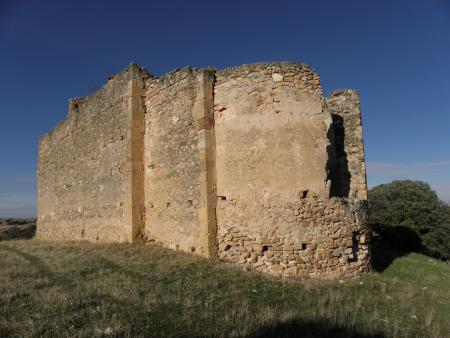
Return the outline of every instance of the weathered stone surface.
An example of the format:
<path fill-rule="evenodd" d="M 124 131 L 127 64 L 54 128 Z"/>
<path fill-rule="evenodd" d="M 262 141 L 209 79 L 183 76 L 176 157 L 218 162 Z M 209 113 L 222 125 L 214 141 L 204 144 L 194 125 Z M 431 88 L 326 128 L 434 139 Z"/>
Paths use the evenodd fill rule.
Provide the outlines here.
<path fill-rule="evenodd" d="M 38 170 L 38 201 L 37 205 L 38 219 L 38 227 L 37 236 L 41 238 L 119 242 L 131 242 L 135 241 L 143 220 L 142 142 L 143 118 L 142 98 L 143 88 L 143 79 L 149 75 L 138 66 L 132 64 L 125 70 L 108 81 L 104 86 L 89 97 L 69 100 L 69 114 L 53 131 L 41 137 L 39 145 Z"/>
<path fill-rule="evenodd" d="M 333 278 L 352 275 L 369 270 L 367 223 L 367 193 L 359 99 L 356 91 L 338 91 L 323 99 L 319 76 L 305 64 L 283 62 L 246 65 L 221 70 L 186 68 L 155 78 L 135 64 L 116 76 L 90 97 L 70 101 L 68 118 L 40 140 L 38 169 L 38 236 L 43 238 L 116 242 L 149 242 L 230 262 L 267 273 L 314 278 Z"/>
<path fill-rule="evenodd" d="M 357 92 L 353 90 L 342 90 L 332 92 L 324 101 L 324 109 L 332 116 L 334 140 L 333 144 L 336 155 L 335 162 L 331 170 L 335 176 L 335 181 L 341 184 L 332 185 L 331 192 L 335 196 L 356 198 L 362 200 L 367 200 L 367 193 L 366 172 L 361 118 L 359 96 Z"/>
<path fill-rule="evenodd" d="M 216 248 L 212 249 L 208 239 L 216 243 L 216 232 L 208 228 L 210 223 L 215 221 L 214 209 L 216 198 L 212 187 L 214 162 L 212 151 L 214 147 L 214 135 L 211 130 L 212 122 L 204 123 L 208 119 L 212 119 L 212 95 L 213 73 L 192 68 L 184 69 L 170 73 L 160 78 L 149 78 L 145 85 L 146 92 L 145 111 L 145 134 L 144 138 L 145 156 L 145 193 L 146 221 L 142 233 L 143 240 L 157 243 L 167 246 L 173 246 L 181 250 L 209 255 L 211 250 L 217 252 Z"/>

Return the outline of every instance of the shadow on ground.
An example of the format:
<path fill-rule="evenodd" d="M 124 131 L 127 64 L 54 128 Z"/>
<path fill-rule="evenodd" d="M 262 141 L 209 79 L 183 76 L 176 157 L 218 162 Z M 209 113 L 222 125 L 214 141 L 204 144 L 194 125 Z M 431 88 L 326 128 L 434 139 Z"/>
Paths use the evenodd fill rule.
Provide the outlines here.
<path fill-rule="evenodd" d="M 331 325 L 325 321 L 307 321 L 299 319 L 289 321 L 280 323 L 275 323 L 265 327 L 264 326 L 248 336 L 252 338 L 273 337 L 303 337 L 307 338 L 330 337 L 336 338 L 351 337 L 371 338 L 386 337 L 382 334 L 364 334 L 348 328 L 335 326 Z"/>
<path fill-rule="evenodd" d="M 375 271 L 380 272 L 384 271 L 397 258 L 405 255 L 411 252 L 421 252 L 422 247 L 420 238 L 416 232 L 405 226 L 397 225 L 389 225 L 374 223 L 376 224 L 368 224 L 372 235 L 371 248 L 372 264 Z"/>

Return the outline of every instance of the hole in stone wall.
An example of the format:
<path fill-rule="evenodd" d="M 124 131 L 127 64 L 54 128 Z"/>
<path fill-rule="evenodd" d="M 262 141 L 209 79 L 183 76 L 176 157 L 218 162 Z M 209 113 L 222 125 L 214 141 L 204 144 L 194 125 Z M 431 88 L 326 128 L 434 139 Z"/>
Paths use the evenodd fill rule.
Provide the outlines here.
<path fill-rule="evenodd" d="M 265 245 L 263 246 L 262 247 L 262 252 L 268 251 L 269 247 Z"/>
<path fill-rule="evenodd" d="M 195 247 L 191 247 L 190 250 L 193 254 L 195 251 Z"/>
<path fill-rule="evenodd" d="M 328 179 L 331 180 L 330 195 L 336 197 L 349 197 L 351 175 L 349 171 L 347 154 L 345 150 L 345 132 L 344 121 L 342 117 L 336 114 L 332 114 L 332 127 L 329 132 L 328 135 L 329 140 L 335 153 L 331 155 L 332 149 L 329 150 L 329 163 L 327 165 L 329 173 Z"/>
<path fill-rule="evenodd" d="M 226 200 L 226 196 L 217 196 L 219 200 Z"/>
<path fill-rule="evenodd" d="M 359 246 L 359 242 L 357 238 L 358 234 L 357 232 L 353 232 L 352 235 L 352 257 L 347 261 L 352 262 L 356 262 L 358 259 Z"/>
<path fill-rule="evenodd" d="M 307 248 L 307 244 L 306 243 L 302 243 L 301 246 L 301 250 L 306 250 Z"/>
<path fill-rule="evenodd" d="M 302 199 L 308 198 L 307 197 L 309 191 L 307 190 L 303 191 L 302 192 Z"/>
<path fill-rule="evenodd" d="M 231 246 L 230 245 L 226 245 L 224 249 L 224 251 L 227 251 L 231 249 Z"/>
<path fill-rule="evenodd" d="M 170 206 L 170 202 L 167 202 L 166 205 L 167 208 L 171 207 Z"/>

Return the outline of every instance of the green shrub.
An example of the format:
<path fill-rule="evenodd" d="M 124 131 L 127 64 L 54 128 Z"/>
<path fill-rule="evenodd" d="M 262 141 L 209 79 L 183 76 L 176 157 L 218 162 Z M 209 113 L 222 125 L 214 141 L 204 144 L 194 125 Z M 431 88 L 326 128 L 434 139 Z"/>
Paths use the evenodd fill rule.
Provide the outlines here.
<path fill-rule="evenodd" d="M 395 249 L 413 251 L 420 251 L 427 255 L 446 260 L 450 259 L 450 206 L 440 201 L 436 193 L 425 182 L 405 180 L 406 181 L 394 181 L 388 184 L 379 185 L 369 190 L 369 222 L 377 234 L 384 233 L 386 238 L 380 238 L 387 241 L 387 245 Z M 416 233 L 421 243 L 406 243 L 412 236 L 405 237 L 400 232 L 396 232 L 399 228 L 404 232 L 408 229 Z"/>
<path fill-rule="evenodd" d="M 33 238 L 36 232 L 36 224 L 29 224 L 25 227 L 21 228 L 14 224 L 5 231 L 3 231 L 0 235 L 0 241 L 5 240 L 27 239 L 29 239 Z"/>

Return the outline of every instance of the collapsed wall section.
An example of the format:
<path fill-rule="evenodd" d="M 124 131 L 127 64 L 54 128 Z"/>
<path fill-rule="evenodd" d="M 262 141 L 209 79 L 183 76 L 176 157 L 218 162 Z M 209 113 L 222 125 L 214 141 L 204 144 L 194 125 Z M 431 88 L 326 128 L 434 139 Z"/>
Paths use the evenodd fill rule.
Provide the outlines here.
<path fill-rule="evenodd" d="M 141 224 L 142 199 L 138 197 L 143 187 L 139 181 L 139 176 L 142 171 L 142 162 L 143 148 L 138 136 L 143 124 L 143 111 L 140 99 L 145 72 L 136 65 L 131 65 L 126 70 L 109 80 L 107 84 L 87 98 L 71 100 L 69 104 L 69 116 L 51 132 L 40 138 L 38 162 L 38 218 L 37 237 L 54 239 L 129 242 L 133 242 Z"/>
<path fill-rule="evenodd" d="M 214 252 L 216 247 L 215 220 L 215 198 L 211 197 L 215 190 L 214 185 L 213 134 L 212 103 L 213 73 L 207 70 L 199 70 L 191 68 L 184 69 L 170 73 L 158 79 L 151 79 L 146 83 L 145 146 L 145 197 L 146 219 L 143 240 L 157 243 L 173 248 L 209 256 Z"/>
<path fill-rule="evenodd" d="M 363 137 L 359 95 L 355 90 L 341 90 L 332 92 L 329 96 L 324 98 L 324 109 L 332 116 L 333 124 L 333 139 L 336 157 L 336 162 L 331 170 L 333 171 L 333 183 L 331 189 L 332 196 L 355 198 L 361 200 L 367 200 L 367 187 Z"/>

